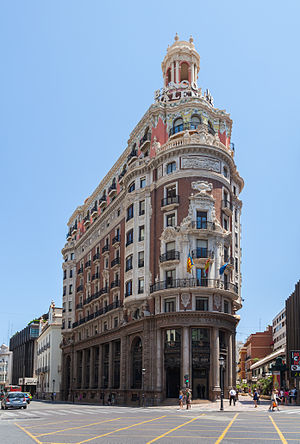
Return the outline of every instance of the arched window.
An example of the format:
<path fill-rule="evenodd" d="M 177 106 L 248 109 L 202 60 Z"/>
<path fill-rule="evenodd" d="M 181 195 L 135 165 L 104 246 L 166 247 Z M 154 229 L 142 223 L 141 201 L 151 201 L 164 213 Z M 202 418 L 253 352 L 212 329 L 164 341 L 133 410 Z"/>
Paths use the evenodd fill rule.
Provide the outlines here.
<path fill-rule="evenodd" d="M 209 120 L 208 123 L 208 132 L 213 135 L 215 134 L 215 132 L 212 124 Z"/>
<path fill-rule="evenodd" d="M 196 115 L 193 115 L 191 119 L 191 129 L 195 129 L 201 124 L 201 120 L 200 116 Z"/>
<path fill-rule="evenodd" d="M 132 388 L 139 389 L 142 387 L 142 353 L 143 351 L 141 338 L 137 337 L 133 342 L 132 347 L 132 357 L 131 355 L 132 361 Z"/>
<path fill-rule="evenodd" d="M 167 79 L 167 83 L 166 87 L 171 81 L 171 68 L 168 68 L 167 72 L 166 81 Z"/>
<path fill-rule="evenodd" d="M 175 134 L 179 132 L 183 131 L 183 119 L 181 118 L 177 118 L 173 123 L 173 134 Z"/>
<path fill-rule="evenodd" d="M 187 80 L 188 82 L 189 78 L 188 73 L 189 67 L 187 63 L 185 62 L 184 61 L 181 65 L 180 76 L 180 81 Z"/>

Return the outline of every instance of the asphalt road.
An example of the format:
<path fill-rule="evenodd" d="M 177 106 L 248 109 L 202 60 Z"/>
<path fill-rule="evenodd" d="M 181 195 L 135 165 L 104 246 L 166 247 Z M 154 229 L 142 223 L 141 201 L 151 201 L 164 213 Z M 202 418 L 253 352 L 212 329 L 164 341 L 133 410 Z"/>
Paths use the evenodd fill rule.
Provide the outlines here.
<path fill-rule="evenodd" d="M 222 412 L 203 406 L 181 411 L 171 407 L 145 408 L 138 408 L 59 404 L 51 404 L 33 401 L 27 410 L 0 411 L 0 444 L 29 444 L 35 442 L 39 444 L 80 444 L 87 443 L 96 444 L 100 443 L 123 444 L 151 444 L 155 442 L 167 444 L 182 443 L 226 444 L 231 443 L 300 443 L 300 408 L 288 408 L 279 412 L 268 412 L 267 409 L 242 411 L 226 410 Z"/>

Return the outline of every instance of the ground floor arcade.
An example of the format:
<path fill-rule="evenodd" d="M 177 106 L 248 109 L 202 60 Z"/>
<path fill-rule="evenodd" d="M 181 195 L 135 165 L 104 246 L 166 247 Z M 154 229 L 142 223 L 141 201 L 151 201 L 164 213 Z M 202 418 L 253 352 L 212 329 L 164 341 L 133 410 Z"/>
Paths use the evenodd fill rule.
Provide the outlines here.
<path fill-rule="evenodd" d="M 168 398 L 177 398 L 180 389 L 186 386 L 186 378 L 193 394 L 193 399 L 216 399 L 220 394 L 220 357 L 224 358 L 225 363 L 223 375 L 225 393 L 235 382 L 235 316 L 212 313 L 202 316 L 189 313 L 176 314 L 161 315 L 141 320 L 124 326 L 115 331 L 88 340 L 66 345 L 63 349 L 63 363 L 62 396 L 65 400 L 81 400 L 91 402 L 106 402 L 111 400 L 117 404 L 156 405 Z"/>

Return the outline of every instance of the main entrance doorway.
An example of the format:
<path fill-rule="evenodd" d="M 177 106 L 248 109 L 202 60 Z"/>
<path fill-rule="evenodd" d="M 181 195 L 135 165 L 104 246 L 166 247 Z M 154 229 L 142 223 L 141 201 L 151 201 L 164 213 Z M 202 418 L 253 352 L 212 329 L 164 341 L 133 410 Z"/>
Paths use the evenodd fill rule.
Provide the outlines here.
<path fill-rule="evenodd" d="M 192 387 L 193 393 L 193 398 L 196 399 L 207 399 L 209 398 L 209 394 L 208 369 L 206 368 L 196 368 L 198 369 L 193 369 L 192 379 L 193 389 Z"/>
<path fill-rule="evenodd" d="M 177 329 L 174 329 L 165 331 L 164 352 L 165 383 L 166 393 L 166 398 L 178 398 L 180 387 L 180 374 L 181 352 L 181 330 Z"/>
<path fill-rule="evenodd" d="M 194 399 L 209 399 L 209 380 L 210 358 L 210 342 L 209 329 L 205 328 L 193 328 L 192 331 L 192 392 Z"/>

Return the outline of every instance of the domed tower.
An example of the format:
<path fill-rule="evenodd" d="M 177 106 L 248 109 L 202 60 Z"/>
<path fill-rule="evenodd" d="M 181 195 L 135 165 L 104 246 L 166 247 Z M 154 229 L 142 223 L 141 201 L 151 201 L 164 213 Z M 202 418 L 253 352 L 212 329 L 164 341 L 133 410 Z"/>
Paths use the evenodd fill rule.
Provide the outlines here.
<path fill-rule="evenodd" d="M 176 33 L 175 40 L 172 46 L 167 48 L 167 53 L 162 63 L 162 68 L 164 80 L 164 86 L 168 86 L 170 83 L 174 83 L 178 84 L 184 81 L 193 84 L 197 84 L 198 73 L 200 69 L 200 57 L 194 46 L 192 37 L 190 37 L 189 42 L 184 41 L 180 41 L 178 36 Z"/>

